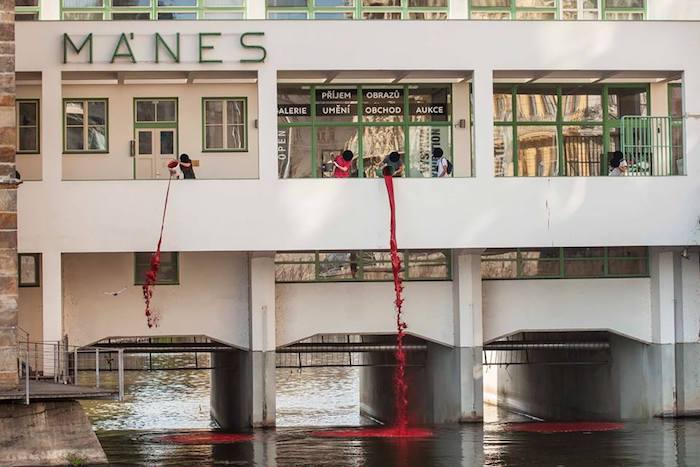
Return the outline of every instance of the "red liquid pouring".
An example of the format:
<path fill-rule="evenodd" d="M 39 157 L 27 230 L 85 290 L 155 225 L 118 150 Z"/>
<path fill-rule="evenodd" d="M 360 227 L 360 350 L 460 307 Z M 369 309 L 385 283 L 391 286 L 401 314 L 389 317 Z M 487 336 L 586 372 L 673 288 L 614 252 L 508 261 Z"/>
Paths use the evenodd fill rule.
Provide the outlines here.
<path fill-rule="evenodd" d="M 165 199 L 159 239 L 157 243 L 156 251 L 152 254 L 150 261 L 150 267 L 145 276 L 145 281 L 142 287 L 143 295 L 145 303 L 145 315 L 147 319 L 147 326 L 151 328 L 158 325 L 158 317 L 151 311 L 151 300 L 153 296 L 153 288 L 156 282 L 160 264 L 161 256 L 161 248 L 165 219 L 168 203 L 170 187 L 172 179 L 172 171 L 168 181 Z M 171 161 L 167 167 L 171 169 L 177 166 L 177 162 L 174 166 Z"/>
<path fill-rule="evenodd" d="M 402 317 L 402 309 L 403 301 L 402 294 L 403 288 L 400 276 L 401 265 L 396 238 L 395 203 L 393 178 L 388 169 L 384 170 L 384 179 L 387 191 L 390 208 L 390 251 L 395 295 L 396 321 L 397 331 L 395 356 L 397 363 L 394 379 L 394 386 L 396 410 L 396 424 L 395 429 L 400 433 L 406 432 L 408 425 L 408 387 L 405 379 L 406 355 L 403 346 L 403 342 L 407 326 Z"/>

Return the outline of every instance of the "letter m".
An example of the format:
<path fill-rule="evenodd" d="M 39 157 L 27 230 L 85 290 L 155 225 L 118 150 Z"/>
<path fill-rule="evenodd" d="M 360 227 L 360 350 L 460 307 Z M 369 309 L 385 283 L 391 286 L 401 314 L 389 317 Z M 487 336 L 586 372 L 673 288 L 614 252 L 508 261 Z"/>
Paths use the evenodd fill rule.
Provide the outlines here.
<path fill-rule="evenodd" d="M 88 53 L 88 63 L 93 64 L 93 33 L 88 34 L 78 46 L 74 43 L 67 33 L 64 33 L 63 38 L 63 62 L 65 65 L 68 61 L 68 52 L 69 46 L 75 54 L 80 54 L 83 49 L 89 44 Z"/>

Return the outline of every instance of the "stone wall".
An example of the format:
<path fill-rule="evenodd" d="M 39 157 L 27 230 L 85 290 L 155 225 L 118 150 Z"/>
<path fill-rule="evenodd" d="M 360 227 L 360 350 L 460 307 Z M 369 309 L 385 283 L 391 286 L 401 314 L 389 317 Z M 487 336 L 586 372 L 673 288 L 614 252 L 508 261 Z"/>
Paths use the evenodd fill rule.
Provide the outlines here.
<path fill-rule="evenodd" d="M 15 85 L 14 0 L 0 0 L 0 388 L 17 386 L 17 358 L 16 351 L 17 329 L 17 297 L 18 293 L 17 260 L 17 229 L 15 163 L 15 145 L 16 141 L 15 118 Z"/>

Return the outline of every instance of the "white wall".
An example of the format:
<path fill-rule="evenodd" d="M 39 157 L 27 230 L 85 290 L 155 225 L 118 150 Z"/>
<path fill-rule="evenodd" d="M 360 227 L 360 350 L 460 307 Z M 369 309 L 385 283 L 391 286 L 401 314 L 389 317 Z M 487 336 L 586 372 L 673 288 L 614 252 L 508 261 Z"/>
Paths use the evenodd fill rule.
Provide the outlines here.
<path fill-rule="evenodd" d="M 276 284 L 276 346 L 283 346 L 317 334 L 396 334 L 393 282 L 371 282 L 357 283 L 336 283 Z M 454 345 L 452 281 L 423 282 L 404 282 L 405 320 L 409 325 L 407 333 L 446 345 Z"/>
<path fill-rule="evenodd" d="M 66 154 L 61 156 L 62 148 L 46 148 L 47 157 L 63 157 L 63 180 L 121 180 L 134 178 L 134 159 L 130 156 L 129 141 L 135 139 L 134 126 L 134 98 L 178 97 L 178 124 L 177 153 L 187 153 L 193 161 L 198 161 L 199 166 L 194 168 L 197 177 L 206 179 L 257 178 L 258 168 L 258 138 L 254 123 L 258 117 L 256 86 L 252 84 L 204 84 L 176 85 L 159 84 L 155 85 L 63 85 L 63 98 L 107 98 L 109 107 L 109 154 Z M 203 152 L 202 97 L 247 97 L 247 114 L 248 150 L 244 152 Z M 46 121 L 45 124 L 61 124 L 57 122 Z M 167 179 L 167 173 L 160 176 Z"/>
<path fill-rule="evenodd" d="M 248 349 L 248 260 L 245 254 L 214 252 L 210 253 L 180 253 L 180 285 L 156 286 L 152 303 L 153 310 L 161 315 L 159 327 L 147 328 L 141 286 L 134 284 L 134 258 L 132 253 L 92 254 L 63 254 L 63 321 L 64 333 L 68 334 L 72 345 L 86 345 L 107 337 L 138 336 L 206 335 L 221 342 Z M 104 293 L 118 290 L 127 287 L 125 292 L 115 297 Z"/>
<path fill-rule="evenodd" d="M 700 243 L 696 213 L 700 211 L 697 183 L 700 172 L 700 119 L 687 119 L 687 176 L 644 178 L 533 178 L 497 179 L 493 177 L 491 76 L 496 69 L 575 70 L 638 70 L 653 69 L 685 71 L 685 101 L 688 114 L 700 114 L 700 62 L 687 59 L 700 41 L 700 27 L 694 23 L 618 22 L 384 22 L 323 22 L 319 21 L 173 22 L 128 23 L 136 33 L 135 53 L 144 60 L 137 64 L 109 63 L 114 42 L 125 22 L 79 23 L 45 22 L 17 25 L 17 70 L 44 72 L 54 77 L 58 70 L 258 70 L 260 180 L 200 181 L 174 187 L 166 248 L 184 251 L 259 251 L 305 249 L 382 249 L 388 244 L 386 195 L 381 180 L 278 180 L 276 169 L 276 74 L 278 70 L 393 69 L 474 70 L 476 179 L 397 180 L 399 244 L 404 248 L 474 248 L 483 247 L 617 245 L 688 245 Z M 165 187 L 162 182 L 61 182 L 54 155 L 44 152 L 43 183 L 26 182 L 19 190 L 19 244 L 26 251 L 131 251 L 151 248 Z M 97 30 L 94 64 L 61 64 L 60 43 L 65 30 L 78 37 Z M 183 32 L 182 62 L 154 64 L 151 55 L 151 34 L 157 31 L 164 35 Z M 268 57 L 264 64 L 241 64 L 240 32 L 263 31 Z M 225 31 L 211 55 L 225 60 L 220 64 L 197 64 L 197 31 Z M 46 127 L 47 143 L 60 147 L 60 129 Z M 625 207 L 610 215 L 610 200 L 625 200 Z M 636 44 L 624 54 L 618 53 L 620 43 Z M 45 80 L 46 94 L 54 93 L 53 80 Z M 54 117 L 43 118 L 60 122 L 60 109 L 53 107 Z M 53 46 L 33 47 L 36 42 Z"/>
<path fill-rule="evenodd" d="M 483 280 L 483 307 L 484 341 L 489 342 L 520 331 L 561 331 L 606 330 L 645 342 L 652 342 L 651 303 L 650 278 L 621 278 L 617 279 L 513 280 Z"/>

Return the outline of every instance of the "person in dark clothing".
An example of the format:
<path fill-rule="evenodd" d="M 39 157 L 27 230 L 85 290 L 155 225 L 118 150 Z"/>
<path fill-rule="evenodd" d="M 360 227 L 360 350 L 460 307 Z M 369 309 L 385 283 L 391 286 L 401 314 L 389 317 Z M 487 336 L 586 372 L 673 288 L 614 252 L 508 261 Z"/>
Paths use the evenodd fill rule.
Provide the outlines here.
<path fill-rule="evenodd" d="M 191 160 L 187 154 L 180 154 L 180 161 L 179 165 L 184 179 L 196 179 L 195 174 L 193 169 L 193 165 Z"/>
<path fill-rule="evenodd" d="M 402 177 L 404 174 L 404 166 L 403 162 L 399 153 L 393 150 L 383 161 L 384 167 L 382 172 L 386 174 L 390 175 L 394 177 Z"/>

